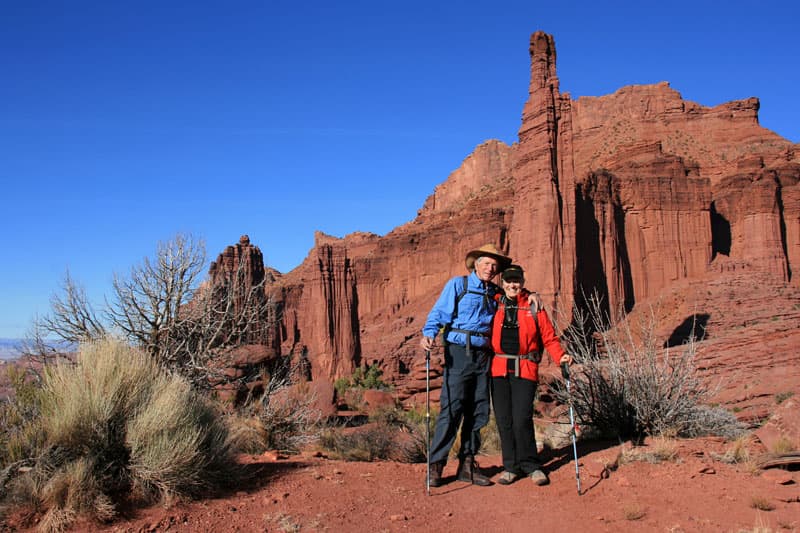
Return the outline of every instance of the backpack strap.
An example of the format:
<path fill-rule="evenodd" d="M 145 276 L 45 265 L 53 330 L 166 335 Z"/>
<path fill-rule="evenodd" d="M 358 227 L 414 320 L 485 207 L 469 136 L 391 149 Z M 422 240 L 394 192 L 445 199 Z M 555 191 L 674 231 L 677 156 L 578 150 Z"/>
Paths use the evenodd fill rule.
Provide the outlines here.
<path fill-rule="evenodd" d="M 468 290 L 468 276 L 463 276 L 462 279 L 463 287 L 461 292 L 456 295 L 453 311 L 450 322 L 444 327 L 443 334 L 443 343 L 447 345 L 447 337 L 450 331 L 453 331 L 464 334 L 466 338 L 466 351 L 468 356 L 471 356 L 471 336 L 476 336 L 489 337 L 489 334 L 455 328 L 451 327 L 458 315 L 458 309 L 459 303 L 467 293 L 478 294 L 476 295 L 485 296 L 482 292 Z"/>

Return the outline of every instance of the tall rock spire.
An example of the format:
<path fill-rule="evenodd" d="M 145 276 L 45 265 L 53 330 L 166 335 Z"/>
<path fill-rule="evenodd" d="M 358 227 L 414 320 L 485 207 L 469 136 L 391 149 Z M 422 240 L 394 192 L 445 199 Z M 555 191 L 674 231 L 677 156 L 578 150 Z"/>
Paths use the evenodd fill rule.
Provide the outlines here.
<path fill-rule="evenodd" d="M 571 307 L 574 278 L 574 185 L 575 179 L 571 158 L 564 160 L 563 154 L 570 156 L 571 135 L 570 104 L 569 95 L 560 95 L 558 78 L 556 74 L 556 52 L 553 36 L 537 30 L 530 39 L 531 74 L 528 99 L 523 109 L 522 124 L 519 130 L 519 144 L 512 170 L 516 186 L 514 208 L 514 221 L 510 234 L 510 254 L 527 269 L 531 283 L 543 294 L 547 305 Z"/>

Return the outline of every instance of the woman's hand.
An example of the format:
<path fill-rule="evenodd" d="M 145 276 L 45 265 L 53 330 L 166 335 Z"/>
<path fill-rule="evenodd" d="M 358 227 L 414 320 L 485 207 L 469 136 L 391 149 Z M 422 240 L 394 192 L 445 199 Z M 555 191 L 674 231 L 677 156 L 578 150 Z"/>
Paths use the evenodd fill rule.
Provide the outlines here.
<path fill-rule="evenodd" d="M 528 297 L 528 302 L 531 308 L 531 311 L 535 313 L 543 309 L 542 301 L 539 293 L 535 292 L 531 292 Z"/>

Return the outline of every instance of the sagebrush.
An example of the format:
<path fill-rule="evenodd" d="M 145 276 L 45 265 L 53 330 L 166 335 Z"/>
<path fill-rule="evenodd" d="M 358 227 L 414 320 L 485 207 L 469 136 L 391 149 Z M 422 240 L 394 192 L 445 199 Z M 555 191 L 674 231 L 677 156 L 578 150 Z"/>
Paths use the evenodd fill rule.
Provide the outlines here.
<path fill-rule="evenodd" d="M 105 339 L 82 345 L 75 365 L 60 364 L 47 368 L 39 395 L 40 413 L 28 423 L 25 433 L 31 440 L 22 449 L 27 450 L 30 470 L 17 472 L 2 495 L 6 504 L 30 504 L 45 513 L 39 528 L 45 530 L 63 530 L 80 514 L 98 520 L 112 519 L 123 501 L 169 501 L 177 497 L 206 495 L 237 479 L 237 471 L 228 443 L 227 432 L 213 407 L 193 391 L 185 380 L 167 373 L 149 355 L 117 340 Z"/>

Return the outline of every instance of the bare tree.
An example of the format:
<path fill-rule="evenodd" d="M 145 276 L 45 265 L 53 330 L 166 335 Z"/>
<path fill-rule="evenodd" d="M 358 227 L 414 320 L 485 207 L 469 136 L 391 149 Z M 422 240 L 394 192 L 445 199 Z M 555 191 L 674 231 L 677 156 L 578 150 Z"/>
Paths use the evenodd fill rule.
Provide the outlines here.
<path fill-rule="evenodd" d="M 55 337 L 74 344 L 101 337 L 106 334 L 106 329 L 87 298 L 85 288 L 74 281 L 67 270 L 61 284 L 61 293 L 52 295 L 50 301 L 52 314 L 46 316 L 37 321 L 36 326 L 48 337 Z"/>
<path fill-rule="evenodd" d="M 39 330 L 57 339 L 76 343 L 105 336 L 108 332 L 120 334 L 147 352 L 163 365 L 184 375 L 197 385 L 205 386 L 212 375 L 221 376 L 223 372 L 216 360 L 229 349 L 244 344 L 270 344 L 272 327 L 277 319 L 277 308 L 265 293 L 265 279 L 253 284 L 245 281 L 245 266 L 241 261 L 236 270 L 216 284 L 198 282 L 206 261 L 204 242 L 189 235 L 178 234 L 174 239 L 158 244 L 154 259 L 145 258 L 141 264 L 133 267 L 127 276 L 114 275 L 111 298 L 106 300 L 103 312 L 104 322 L 98 319 L 83 290 L 67 275 L 61 289 L 62 293 L 51 298 L 52 313 L 38 322 Z"/>
<path fill-rule="evenodd" d="M 158 242 L 155 259 L 145 258 L 140 265 L 132 267 L 128 278 L 115 274 L 112 282 L 113 298 L 108 305 L 107 316 L 111 324 L 139 346 L 158 359 L 168 359 L 175 334 L 183 329 L 185 317 L 181 315 L 181 308 L 186 306 L 191 300 L 197 280 L 205 263 L 205 243 L 189 235 L 178 234 L 172 241 Z"/>
<path fill-rule="evenodd" d="M 69 352 L 73 352 L 79 343 L 105 336 L 107 329 L 89 301 L 84 287 L 73 280 L 68 270 L 64 276 L 59 293 L 54 293 L 50 299 L 51 312 L 47 315 L 35 318 L 25 338 L 17 348 L 21 359 L 44 365 L 48 364 L 59 358 L 69 358 Z M 30 366 L 34 370 L 39 366 L 35 364 Z"/>

